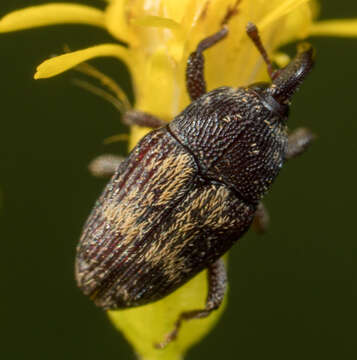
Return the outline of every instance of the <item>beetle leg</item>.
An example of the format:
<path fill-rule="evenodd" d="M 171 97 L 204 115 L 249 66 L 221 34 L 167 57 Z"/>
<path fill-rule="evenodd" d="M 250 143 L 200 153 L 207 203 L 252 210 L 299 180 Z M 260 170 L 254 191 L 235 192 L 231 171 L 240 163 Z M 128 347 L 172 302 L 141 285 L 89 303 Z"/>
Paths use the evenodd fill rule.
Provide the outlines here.
<path fill-rule="evenodd" d="M 186 73 L 186 85 L 189 96 L 192 101 L 196 99 L 202 95 L 206 93 L 206 83 L 204 77 L 204 62 L 203 51 L 211 47 L 221 40 L 227 36 L 228 32 L 228 28 L 225 24 L 221 30 L 210 36 L 202 40 L 198 45 L 195 51 L 191 53 L 189 57 L 187 62 Z"/>
<path fill-rule="evenodd" d="M 287 160 L 295 157 L 303 153 L 310 145 L 315 138 L 316 137 L 309 129 L 303 128 L 297 128 L 293 133 L 289 135 L 288 140 L 288 146 L 287 151 L 285 156 Z"/>
<path fill-rule="evenodd" d="M 269 214 L 266 208 L 262 202 L 261 201 L 258 205 L 252 225 L 254 231 L 260 234 L 264 233 L 267 229 L 269 224 L 269 220 L 270 220 Z"/>
<path fill-rule="evenodd" d="M 144 127 L 148 127 L 154 129 L 164 126 L 167 124 L 165 121 L 151 114 L 145 112 L 134 110 L 128 110 L 123 116 L 123 122 L 127 125 L 136 125 Z"/>
<path fill-rule="evenodd" d="M 206 307 L 202 309 L 193 310 L 181 313 L 178 318 L 174 326 L 174 328 L 171 332 L 167 334 L 165 340 L 160 343 L 155 345 L 156 347 L 161 349 L 167 346 L 171 342 L 177 338 L 180 329 L 182 325 L 183 321 L 187 321 L 192 319 L 196 319 L 203 318 L 209 316 L 211 312 L 219 308 L 222 303 L 226 291 L 227 279 L 227 275 L 224 260 L 220 259 L 208 267 L 208 293 L 206 301 Z"/>
<path fill-rule="evenodd" d="M 99 156 L 92 160 L 88 166 L 90 172 L 93 176 L 101 178 L 105 178 L 109 177 L 113 175 L 117 168 L 122 162 L 126 158 L 124 158 L 120 156 L 109 154 L 104 154 Z"/>

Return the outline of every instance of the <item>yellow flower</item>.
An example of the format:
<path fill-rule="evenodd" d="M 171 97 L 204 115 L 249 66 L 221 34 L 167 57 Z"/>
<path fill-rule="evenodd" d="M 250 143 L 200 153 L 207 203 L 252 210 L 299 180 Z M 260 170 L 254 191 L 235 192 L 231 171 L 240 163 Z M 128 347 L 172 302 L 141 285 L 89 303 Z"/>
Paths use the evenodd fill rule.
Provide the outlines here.
<path fill-rule="evenodd" d="M 68 53 L 45 61 L 38 68 L 34 78 L 39 79 L 57 75 L 95 57 L 108 56 L 117 58 L 125 62 L 131 71 L 136 101 L 135 108 L 154 114 L 168 121 L 180 112 L 189 102 L 185 87 L 185 67 L 189 53 L 194 50 L 198 42 L 219 29 L 227 13 L 235 9 L 236 13 L 229 22 L 229 37 L 205 52 L 208 90 L 224 85 L 233 86 L 244 85 L 267 78 L 266 70 L 258 53 L 245 33 L 245 27 L 249 20 L 256 23 L 261 33 L 264 45 L 277 62 L 283 65 L 289 60 L 286 55 L 278 53 L 279 47 L 287 43 L 313 35 L 357 36 L 357 19 L 344 20 L 316 21 L 318 13 L 318 2 L 311 0 L 165 0 L 160 1 L 140 0 L 107 0 L 104 10 L 78 4 L 58 3 L 31 7 L 8 14 L 0 22 L 0 33 L 56 24 L 76 23 L 91 25 L 106 29 L 116 39 L 129 45 L 124 46 L 117 42 L 96 45 L 89 48 Z M 166 298 L 153 304 L 123 311 L 110 311 L 109 315 L 115 326 L 123 331 L 138 353 L 145 359 L 179 359 L 189 347 L 207 333 L 219 317 L 222 309 L 205 319 L 185 323 L 178 339 L 164 350 L 155 350 L 152 345 L 160 340 L 170 331 L 177 316 L 182 310 L 199 308 L 203 306 L 207 292 L 205 274 L 201 273 L 186 285 Z M 129 147 L 134 146 L 147 130 L 132 126 Z"/>

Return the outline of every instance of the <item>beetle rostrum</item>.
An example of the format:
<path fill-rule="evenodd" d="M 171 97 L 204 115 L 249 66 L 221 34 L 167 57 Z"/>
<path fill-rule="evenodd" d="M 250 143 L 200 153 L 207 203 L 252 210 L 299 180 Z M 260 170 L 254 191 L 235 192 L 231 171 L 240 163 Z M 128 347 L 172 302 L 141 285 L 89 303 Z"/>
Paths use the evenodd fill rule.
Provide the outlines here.
<path fill-rule="evenodd" d="M 154 130 L 142 139 L 125 160 L 121 162 L 93 209 L 86 223 L 77 249 L 76 268 L 76 279 L 81 290 L 103 309 L 120 309 L 143 305 L 165 297 L 204 269 L 208 269 L 209 289 L 205 308 L 181 313 L 172 331 L 157 347 L 163 347 L 176 338 L 182 321 L 207 316 L 221 304 L 226 288 L 226 272 L 221 257 L 248 229 L 253 222 L 263 221 L 264 209 L 261 200 L 272 184 L 286 160 L 300 154 L 314 138 L 308 129 L 299 129 L 289 135 L 287 125 L 290 99 L 313 66 L 313 49 L 307 44 L 300 45 L 296 56 L 285 68 L 274 70 L 262 46 L 257 29 L 253 24 L 248 24 L 247 31 L 268 65 L 271 83 L 259 83 L 244 87 L 223 87 L 207 92 L 203 72 L 204 64 L 203 51 L 226 37 L 229 29 L 224 25 L 220 31 L 202 41 L 188 59 L 187 68 L 187 87 L 192 103 L 170 123 Z M 130 110 L 125 116 L 127 122 L 136 120 L 143 125 L 147 119 L 159 126 L 163 122 L 151 115 Z"/>

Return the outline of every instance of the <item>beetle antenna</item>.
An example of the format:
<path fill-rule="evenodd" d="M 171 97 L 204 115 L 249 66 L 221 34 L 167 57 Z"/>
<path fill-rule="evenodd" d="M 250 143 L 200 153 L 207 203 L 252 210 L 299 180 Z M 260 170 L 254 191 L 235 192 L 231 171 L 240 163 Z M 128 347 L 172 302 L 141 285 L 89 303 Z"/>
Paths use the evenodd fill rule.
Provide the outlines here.
<path fill-rule="evenodd" d="M 257 26 L 253 23 L 252 22 L 248 22 L 246 29 L 247 34 L 253 42 L 256 47 L 258 50 L 267 66 L 267 70 L 269 75 L 272 81 L 278 74 L 279 70 L 275 70 L 264 46 L 262 43 Z"/>

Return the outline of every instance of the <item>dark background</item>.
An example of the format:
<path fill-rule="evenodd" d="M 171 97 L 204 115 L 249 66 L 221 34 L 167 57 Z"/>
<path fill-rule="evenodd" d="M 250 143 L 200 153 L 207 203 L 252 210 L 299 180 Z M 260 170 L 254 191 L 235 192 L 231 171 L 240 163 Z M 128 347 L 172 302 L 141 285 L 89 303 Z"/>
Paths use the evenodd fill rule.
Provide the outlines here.
<path fill-rule="evenodd" d="M 120 334 L 113 329 L 103 312 L 94 307 L 76 288 L 73 278 L 73 257 L 81 227 L 104 183 L 91 177 L 86 168 L 89 161 L 99 153 L 124 151 L 126 144 L 102 145 L 103 139 L 123 130 L 115 109 L 101 99 L 70 85 L 73 73 L 48 80 L 34 81 L 32 77 L 36 66 L 53 53 L 61 53 L 65 43 L 76 49 L 111 40 L 105 32 L 91 27 L 77 26 L 60 26 L 0 35 L 1 98 L 0 165 L 1 205 L 0 209 L 1 271 L 1 327 L 0 354 L 5 359 L 134 359 L 132 352 Z M 317 67 L 295 99 L 290 122 L 291 128 L 306 125 L 319 136 L 312 149 L 301 158 L 288 163 L 265 202 L 272 218 L 268 234 L 260 237 L 250 231 L 230 253 L 230 283 L 229 306 L 215 330 L 188 354 L 187 359 L 240 359 L 249 360 L 272 358 L 276 360 L 351 359 L 356 357 L 356 204 L 356 117 L 357 39 L 312 38 L 311 42 L 317 50 Z M 357 17 L 357 1 L 323 0 L 322 18 Z M 128 74 L 115 60 L 102 59 L 95 61 L 129 90 Z M 1 1 L 0 16 L 14 9 L 41 2 L 24 0 Z M 76 1 L 96 5 L 102 1 Z"/>

